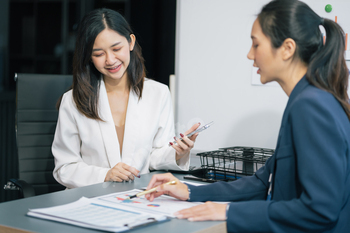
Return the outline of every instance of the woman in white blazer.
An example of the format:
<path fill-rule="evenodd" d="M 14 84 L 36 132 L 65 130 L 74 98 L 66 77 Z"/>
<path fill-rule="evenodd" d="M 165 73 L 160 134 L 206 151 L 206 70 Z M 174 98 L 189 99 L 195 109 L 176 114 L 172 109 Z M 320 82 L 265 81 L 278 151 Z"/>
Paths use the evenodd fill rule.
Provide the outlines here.
<path fill-rule="evenodd" d="M 68 188 L 79 187 L 106 181 L 127 181 L 156 169 L 189 170 L 189 155 L 198 133 L 189 138 L 181 134 L 182 140 L 175 138 L 177 143 L 173 144 L 174 128 L 174 122 L 170 94 L 166 85 L 144 78 L 146 73 L 140 47 L 129 25 L 119 13 L 108 9 L 97 9 L 87 14 L 79 25 L 75 51 L 73 61 L 73 82 L 72 89 L 64 94 L 61 100 L 59 108 L 59 116 L 52 148 L 52 152 L 55 158 L 55 166 L 53 175 L 57 181 Z M 199 127 L 199 123 L 192 126 L 185 134 L 186 135 Z"/>

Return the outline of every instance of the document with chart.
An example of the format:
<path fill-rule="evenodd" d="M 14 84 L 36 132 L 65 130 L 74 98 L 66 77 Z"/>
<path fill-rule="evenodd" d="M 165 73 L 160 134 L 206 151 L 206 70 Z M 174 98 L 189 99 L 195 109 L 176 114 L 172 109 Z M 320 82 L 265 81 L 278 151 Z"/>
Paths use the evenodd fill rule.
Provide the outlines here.
<path fill-rule="evenodd" d="M 83 197 L 76 201 L 68 204 L 46 208 L 30 209 L 27 214 L 28 216 L 55 221 L 87 228 L 95 229 L 112 232 L 120 232 L 129 230 L 141 226 L 158 222 L 162 222 L 174 217 L 173 213 L 182 209 L 192 207 L 203 203 L 199 202 L 193 202 L 181 201 L 169 196 L 163 195 L 157 198 L 152 202 L 148 201 L 144 196 L 128 199 L 129 196 L 132 196 L 142 191 L 137 189 L 127 191 L 114 193 L 93 198 L 89 198 Z"/>
<path fill-rule="evenodd" d="M 130 208 L 134 208 L 138 210 L 142 210 L 148 213 L 159 214 L 164 215 L 168 217 L 175 217 L 173 214 L 178 211 L 183 209 L 192 207 L 203 203 L 201 202 L 193 202 L 181 201 L 175 198 L 169 196 L 163 195 L 157 198 L 155 198 L 153 202 L 148 201 L 144 196 L 142 196 L 130 199 L 126 199 L 129 197 L 143 191 L 138 189 L 134 189 L 129 191 L 124 192 L 120 192 L 98 197 L 94 198 L 95 199 L 109 203 L 118 204 Z"/>
<path fill-rule="evenodd" d="M 113 232 L 120 232 L 129 230 L 139 226 L 143 226 L 151 223 L 160 222 L 167 220 L 167 217 L 163 215 L 147 213 L 139 210 L 133 210 L 125 206 L 117 205 L 99 201 L 99 200 L 82 197 L 82 198 L 75 202 L 63 205 L 48 208 L 32 209 L 26 214 L 30 216 L 65 223 L 87 228 Z"/>

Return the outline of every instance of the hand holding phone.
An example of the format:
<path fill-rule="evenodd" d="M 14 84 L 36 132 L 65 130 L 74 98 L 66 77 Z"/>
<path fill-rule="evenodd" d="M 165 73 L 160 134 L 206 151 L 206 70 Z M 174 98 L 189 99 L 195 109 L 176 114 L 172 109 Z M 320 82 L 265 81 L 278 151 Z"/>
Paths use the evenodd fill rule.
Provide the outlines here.
<path fill-rule="evenodd" d="M 185 136 L 190 137 L 196 133 L 198 133 L 210 127 L 214 122 L 213 121 L 203 126 L 198 128 L 194 131 L 187 135 Z"/>
<path fill-rule="evenodd" d="M 184 136 L 190 137 L 195 134 L 203 131 L 211 126 L 214 122 L 213 121 L 203 126 L 198 128 L 194 131 Z M 176 142 L 177 141 L 172 142 L 175 144 Z M 179 139 L 182 140 L 182 138 Z M 170 144 L 169 145 L 170 147 Z"/>

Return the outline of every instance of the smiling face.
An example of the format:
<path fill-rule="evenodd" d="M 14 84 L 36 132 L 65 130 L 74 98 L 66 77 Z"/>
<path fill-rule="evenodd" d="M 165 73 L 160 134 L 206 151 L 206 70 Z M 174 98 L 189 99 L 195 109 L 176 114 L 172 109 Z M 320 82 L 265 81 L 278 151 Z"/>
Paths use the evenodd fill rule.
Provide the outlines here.
<path fill-rule="evenodd" d="M 267 37 L 265 35 L 262 31 L 259 21 L 256 19 L 253 25 L 251 33 L 252 42 L 252 46 L 247 56 L 249 59 L 254 61 L 253 67 L 259 67 L 258 73 L 261 77 L 260 76 L 261 83 L 265 84 L 265 83 L 273 81 L 278 81 L 283 66 L 282 61 L 280 58 L 280 53 L 279 49 L 280 48 L 276 49 L 272 47 L 271 40 Z"/>
<path fill-rule="evenodd" d="M 92 54 L 91 58 L 93 63 L 96 68 L 103 76 L 105 81 L 120 81 L 123 79 L 127 79 L 127 69 L 129 65 L 130 61 L 130 51 L 132 51 L 135 43 L 135 37 L 132 33 L 130 36 L 131 42 L 129 43 L 126 38 L 120 35 L 120 34 L 113 30 L 107 28 L 100 32 L 94 42 Z"/>

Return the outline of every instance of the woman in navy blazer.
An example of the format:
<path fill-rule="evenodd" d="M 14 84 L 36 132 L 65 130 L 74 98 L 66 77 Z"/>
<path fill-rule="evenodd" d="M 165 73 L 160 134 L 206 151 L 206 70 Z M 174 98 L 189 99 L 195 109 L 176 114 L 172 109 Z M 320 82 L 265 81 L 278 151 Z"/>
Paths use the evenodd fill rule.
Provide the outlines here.
<path fill-rule="evenodd" d="M 147 198 L 152 201 L 157 196 L 166 193 L 181 200 L 198 201 L 230 201 L 229 205 L 210 202 L 177 212 L 177 217 L 193 221 L 216 220 L 226 220 L 228 232 L 350 232 L 350 111 L 347 92 L 348 80 L 348 72 L 344 58 L 345 45 L 344 34 L 339 25 L 330 20 L 321 18 L 304 3 L 294 0 L 275 0 L 265 5 L 253 25 L 251 34 L 252 46 L 247 57 L 254 61 L 254 66 L 258 67 L 262 83 L 277 81 L 289 97 L 283 116 L 275 152 L 268 160 L 265 165 L 252 176 L 228 183 L 222 182 L 201 186 L 186 185 L 180 182 L 175 185 L 160 185 L 175 178 L 170 174 L 154 175 L 147 188 L 158 186 L 157 193 L 148 194 Z M 324 26 L 327 37 L 324 44 L 319 26 Z"/>

